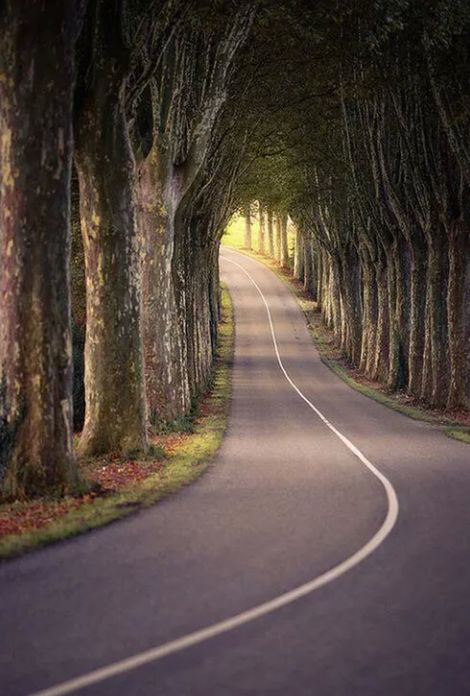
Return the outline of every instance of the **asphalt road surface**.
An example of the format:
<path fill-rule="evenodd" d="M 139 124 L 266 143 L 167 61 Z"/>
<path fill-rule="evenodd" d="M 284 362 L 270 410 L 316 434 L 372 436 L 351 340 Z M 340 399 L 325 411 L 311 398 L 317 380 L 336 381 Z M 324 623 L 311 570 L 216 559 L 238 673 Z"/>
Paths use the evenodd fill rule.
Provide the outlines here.
<path fill-rule="evenodd" d="M 0 565 L 0 693 L 4 696 L 27 695 L 45 690 L 44 694 L 202 696 L 461 696 L 470 693 L 470 446 L 449 439 L 435 427 L 408 419 L 353 391 L 320 362 L 294 298 L 276 275 L 253 259 L 224 248 L 221 268 L 235 303 L 236 341 L 233 397 L 229 429 L 217 457 L 205 475 L 191 487 L 148 510 L 84 536 Z"/>

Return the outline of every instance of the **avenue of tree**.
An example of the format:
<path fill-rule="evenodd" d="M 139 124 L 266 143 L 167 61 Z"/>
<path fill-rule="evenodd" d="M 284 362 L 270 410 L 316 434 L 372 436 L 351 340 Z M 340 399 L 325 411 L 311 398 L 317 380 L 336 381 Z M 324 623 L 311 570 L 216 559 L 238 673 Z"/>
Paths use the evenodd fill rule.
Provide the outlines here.
<path fill-rule="evenodd" d="M 261 248 L 287 265 L 287 218 L 296 224 L 295 275 L 303 281 L 350 362 L 369 376 L 438 408 L 470 409 L 470 145 L 470 4 L 465 0 L 359 0 L 355 2 L 243 0 L 0 0 L 0 498 L 11 499 L 73 490 L 78 477 L 73 432 L 81 429 L 78 451 L 85 456 L 147 448 L 150 427 L 185 416 L 209 380 L 217 339 L 219 312 L 218 252 L 226 223 L 236 210 L 247 215 L 245 246 L 250 247 L 250 205 L 257 200 L 262 210 Z"/>

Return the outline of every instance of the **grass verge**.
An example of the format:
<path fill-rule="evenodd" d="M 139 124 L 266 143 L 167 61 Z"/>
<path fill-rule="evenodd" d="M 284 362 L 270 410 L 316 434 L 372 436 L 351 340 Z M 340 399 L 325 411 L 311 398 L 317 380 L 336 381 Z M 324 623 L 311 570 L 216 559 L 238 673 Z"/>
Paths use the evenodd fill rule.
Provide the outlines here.
<path fill-rule="evenodd" d="M 56 541 L 68 538 L 109 523 L 153 504 L 195 481 L 206 469 L 221 443 L 227 422 L 231 391 L 231 370 L 234 346 L 234 327 L 232 302 L 227 289 L 222 287 L 222 317 L 219 329 L 219 346 L 209 389 L 200 399 L 191 417 L 155 435 L 150 450 L 144 457 L 137 453 L 80 462 L 81 474 L 98 492 L 87 493 L 79 498 L 19 502 L 0 506 L 0 558 L 9 558 Z M 16 533 L 9 533 L 15 520 L 19 520 Z"/>
<path fill-rule="evenodd" d="M 441 426 L 448 437 L 470 444 L 470 416 L 465 413 L 451 413 L 441 410 L 427 408 L 415 399 L 403 393 L 390 393 L 379 383 L 368 380 L 356 369 L 349 364 L 336 346 L 332 332 L 323 325 L 315 302 L 306 295 L 302 284 L 294 279 L 289 269 L 281 268 L 277 262 L 270 258 L 253 251 L 243 248 L 241 236 L 230 231 L 223 239 L 223 243 L 265 264 L 284 282 L 295 297 L 305 317 L 308 328 L 323 363 L 352 388 L 366 396 L 394 410 L 414 419 Z"/>

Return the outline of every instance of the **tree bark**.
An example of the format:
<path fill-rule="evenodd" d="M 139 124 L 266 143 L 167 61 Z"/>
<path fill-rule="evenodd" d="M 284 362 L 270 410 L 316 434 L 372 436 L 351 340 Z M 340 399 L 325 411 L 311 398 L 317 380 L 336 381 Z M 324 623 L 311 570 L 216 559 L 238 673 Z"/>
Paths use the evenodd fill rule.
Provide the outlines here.
<path fill-rule="evenodd" d="M 260 204 L 259 207 L 259 240 L 258 249 L 259 253 L 264 255 L 266 251 L 266 222 L 265 211 L 264 207 Z"/>
<path fill-rule="evenodd" d="M 244 247 L 249 250 L 253 249 L 252 248 L 252 234 L 251 211 L 250 206 L 249 204 L 245 206 L 244 213 L 245 222 L 244 243 Z"/>
<path fill-rule="evenodd" d="M 281 219 L 280 214 L 277 213 L 275 216 L 275 260 L 279 263 L 281 263 Z"/>
<path fill-rule="evenodd" d="M 146 447 L 146 415 L 141 331 L 141 284 L 136 202 L 137 183 L 135 162 L 129 139 L 125 115 L 123 86 L 112 67 L 102 63 L 93 93 L 89 95 L 77 122 L 77 149 L 76 160 L 79 177 L 82 232 L 84 243 L 87 284 L 87 324 L 85 358 L 86 417 L 79 451 L 88 455 Z"/>
<path fill-rule="evenodd" d="M 315 257 L 317 265 L 317 271 L 316 276 L 317 276 L 316 299 L 316 311 L 322 311 L 323 301 L 323 256 L 321 248 L 317 247 L 315 253 Z"/>
<path fill-rule="evenodd" d="M 458 222 L 449 230 L 449 278 L 447 298 L 448 328 L 449 355 L 450 361 L 450 381 L 447 405 L 449 409 L 469 406 L 470 390 L 470 332 L 469 328 L 470 320 L 468 316 L 470 299 L 470 236 L 468 230 Z"/>
<path fill-rule="evenodd" d="M 304 290 L 310 298 L 315 299 L 316 287 L 317 286 L 316 279 L 316 272 L 314 259 L 313 242 L 311 234 L 304 233 L 301 244 L 303 273 L 303 282 Z"/>
<path fill-rule="evenodd" d="M 287 268 L 289 264 L 288 235 L 287 232 L 287 223 L 288 221 L 287 214 L 283 213 L 280 217 L 280 257 L 279 262 L 282 267 Z"/>
<path fill-rule="evenodd" d="M 413 236 L 410 237 L 411 251 L 410 290 L 409 346 L 408 369 L 408 380 L 407 389 L 408 393 L 417 397 L 421 397 L 422 393 L 425 341 L 426 292 L 426 274 L 425 251 L 422 243 Z"/>
<path fill-rule="evenodd" d="M 274 234 L 274 230 L 273 213 L 271 208 L 268 208 L 267 213 L 267 227 L 268 249 L 268 253 L 271 258 L 275 258 Z"/>
<path fill-rule="evenodd" d="M 72 361 L 69 269 L 70 245 L 70 187 L 72 152 L 72 111 L 75 76 L 75 44 L 82 21 L 84 2 L 8 0 L 2 4 L 0 15 L 0 156 L 1 173 L 0 192 L 0 287 L 2 300 L 0 306 L 0 494 L 12 498 L 65 490 L 77 482 L 72 450 Z"/>
<path fill-rule="evenodd" d="M 303 281 L 304 275 L 304 246 L 303 235 L 299 227 L 296 225 L 295 240 L 294 267 L 293 274 L 294 278 L 298 280 Z"/>
<path fill-rule="evenodd" d="M 372 377 L 383 382 L 387 381 L 388 374 L 389 352 L 389 315 L 387 271 L 385 259 L 381 253 L 375 265 L 376 269 L 375 273 L 377 288 L 377 321 L 375 337 L 375 344 L 373 352 L 373 358 Z"/>
<path fill-rule="evenodd" d="M 442 231 L 437 231 L 429 241 L 428 252 L 428 275 L 430 307 L 431 351 L 432 379 L 432 386 L 431 401 L 434 406 L 446 407 L 449 393 L 449 362 L 448 347 L 446 294 L 448 279 L 448 250 L 446 240 Z"/>
<path fill-rule="evenodd" d="M 335 255 L 329 254 L 330 268 L 329 278 L 330 282 L 331 312 L 331 319 L 332 323 L 331 327 L 334 333 L 337 344 L 341 345 L 342 318 L 341 301 L 341 297 L 340 274 L 338 258 Z"/>
<path fill-rule="evenodd" d="M 355 366 L 359 366 L 361 353 L 362 323 L 362 317 L 359 278 L 359 267 L 357 255 L 354 249 L 349 248 L 345 251 L 340 264 L 341 292 L 343 300 L 344 319 L 346 324 L 346 338 L 344 348 L 349 359 Z"/>
<path fill-rule="evenodd" d="M 148 417 L 151 424 L 173 421 L 182 416 L 188 411 L 190 403 L 188 382 L 183 359 L 182 337 L 179 325 L 172 271 L 174 240 L 167 220 L 160 183 L 161 177 L 158 172 L 159 164 L 156 146 L 155 145 L 139 168 L 139 223 L 142 240 L 142 315 L 145 381 Z"/>

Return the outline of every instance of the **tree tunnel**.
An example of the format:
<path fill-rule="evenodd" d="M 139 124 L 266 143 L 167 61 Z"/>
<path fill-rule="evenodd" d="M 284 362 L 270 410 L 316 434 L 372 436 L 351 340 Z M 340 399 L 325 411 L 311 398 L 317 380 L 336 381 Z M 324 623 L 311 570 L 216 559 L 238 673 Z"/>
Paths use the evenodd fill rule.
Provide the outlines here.
<path fill-rule="evenodd" d="M 228 221 L 235 215 L 245 215 L 244 247 L 254 246 L 292 272 L 304 285 L 346 359 L 365 376 L 429 405 L 450 411 L 470 409 L 470 150 L 469 146 L 470 8 L 465 0 L 434 0 L 425 4 L 392 0 L 351 2 L 248 0 L 35 0 L 4 0 L 0 5 L 0 488 L 5 499 L 72 490 L 77 479 L 76 450 L 84 457 L 133 448 L 146 449 L 151 427 L 184 416 L 210 379 L 219 322 L 218 252 Z M 260 222 L 257 239 L 252 227 L 255 211 Z M 74 428 L 82 433 L 74 445 Z"/>

